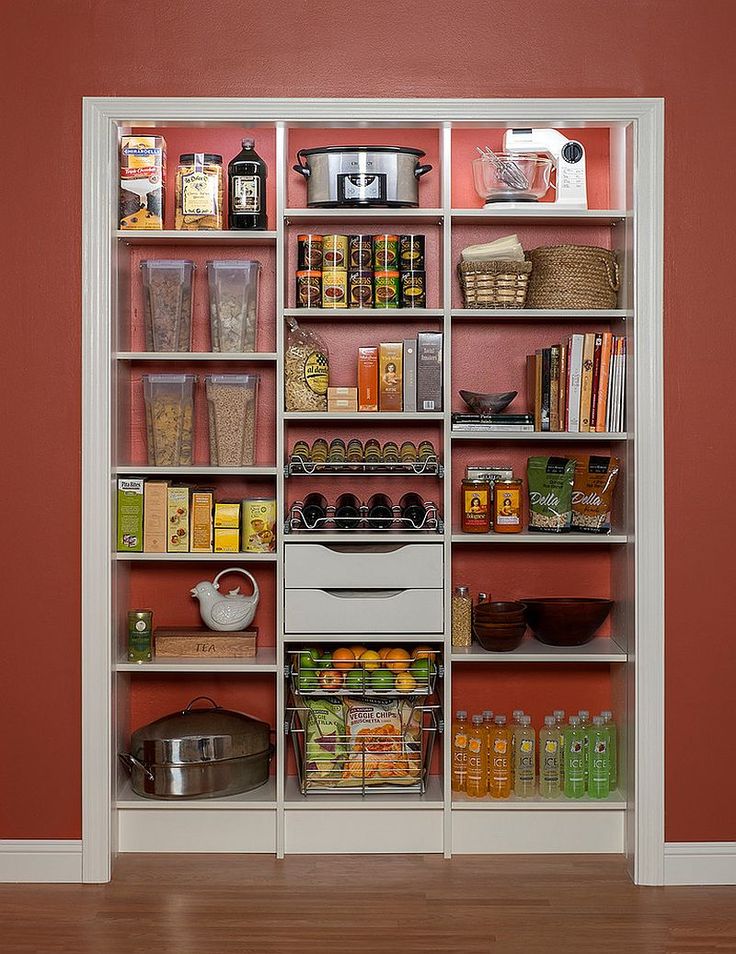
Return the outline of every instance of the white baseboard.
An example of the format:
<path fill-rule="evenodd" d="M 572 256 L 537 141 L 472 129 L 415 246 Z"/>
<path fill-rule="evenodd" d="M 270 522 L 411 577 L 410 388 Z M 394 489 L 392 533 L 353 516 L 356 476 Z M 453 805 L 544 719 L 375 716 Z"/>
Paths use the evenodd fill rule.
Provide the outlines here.
<path fill-rule="evenodd" d="M 0 882 L 59 883 L 82 883 L 82 840 L 0 840 Z"/>
<path fill-rule="evenodd" d="M 708 842 L 694 843 L 666 843 L 664 850 L 664 885 L 703 885 L 736 884 L 736 842 Z"/>

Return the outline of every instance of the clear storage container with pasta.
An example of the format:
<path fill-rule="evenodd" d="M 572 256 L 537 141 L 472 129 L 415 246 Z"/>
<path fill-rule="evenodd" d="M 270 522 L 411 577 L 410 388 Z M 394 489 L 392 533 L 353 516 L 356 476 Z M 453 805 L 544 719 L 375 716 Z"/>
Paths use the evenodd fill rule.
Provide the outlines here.
<path fill-rule="evenodd" d="M 261 265 L 258 261 L 243 260 L 239 261 L 208 261 L 207 268 L 209 293 L 212 352 L 234 353 L 255 352 L 257 343 L 258 301 L 259 280 Z"/>
<path fill-rule="evenodd" d="M 189 352 L 191 348 L 192 316 L 192 285 L 195 266 L 191 260 L 145 260 L 140 263 L 143 286 L 146 351 L 152 352 Z"/>
<path fill-rule="evenodd" d="M 148 462 L 149 466 L 166 467 L 189 466 L 192 462 L 194 386 L 197 376 L 190 374 L 148 374 L 143 377 L 147 429 Z"/>
<path fill-rule="evenodd" d="M 254 464 L 255 455 L 257 394 L 259 375 L 218 374 L 206 376 L 206 394 L 208 403 L 210 462 L 213 466 L 241 467 Z"/>

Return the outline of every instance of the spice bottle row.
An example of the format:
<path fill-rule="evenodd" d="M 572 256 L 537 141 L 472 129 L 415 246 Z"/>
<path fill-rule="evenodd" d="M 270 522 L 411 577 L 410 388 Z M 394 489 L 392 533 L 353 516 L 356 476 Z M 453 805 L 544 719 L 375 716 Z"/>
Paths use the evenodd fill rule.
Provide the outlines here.
<path fill-rule="evenodd" d="M 408 439 L 399 444 L 391 439 L 382 442 L 372 437 L 364 442 L 358 438 L 345 439 L 337 437 L 328 442 L 325 438 L 316 438 L 311 444 L 303 439 L 295 441 L 290 452 L 290 472 L 295 473 L 343 473 L 347 471 L 361 473 L 370 472 L 375 469 L 388 473 L 420 473 L 438 470 L 438 458 L 434 443 L 425 439 L 416 444 Z"/>
<path fill-rule="evenodd" d="M 167 481 L 128 477 L 120 477 L 117 486 L 117 548 L 119 552 L 174 553 L 247 552 L 274 552 L 276 537 L 276 502 L 274 498 L 250 498 L 239 501 L 215 501 L 213 489 L 174 485 Z"/>
<path fill-rule="evenodd" d="M 180 154 L 176 172 L 175 230 L 221 230 L 227 226 L 230 230 L 263 230 L 267 229 L 266 164 L 256 152 L 254 138 L 243 138 L 241 151 L 231 160 L 225 175 L 222 154 L 195 152 Z M 161 230 L 165 228 L 165 202 L 167 182 L 166 143 L 162 136 L 122 136 L 120 144 L 119 226 L 121 230 Z M 225 219 L 225 192 L 228 196 L 228 215 Z"/>
<path fill-rule="evenodd" d="M 394 235 L 300 234 L 297 238 L 296 305 L 305 308 L 425 308 L 426 302 L 425 236 L 418 234 Z"/>
<path fill-rule="evenodd" d="M 416 492 L 404 493 L 396 505 L 385 492 L 374 493 L 367 501 L 363 501 L 353 493 L 342 493 L 332 505 L 321 493 L 314 492 L 291 504 L 288 523 L 291 530 L 406 530 L 440 530 L 441 526 L 437 506 L 433 501 L 425 499 Z"/>
<path fill-rule="evenodd" d="M 526 501 L 529 531 L 553 533 L 576 532 L 605 534 L 611 532 L 613 500 L 619 469 L 618 459 L 610 456 L 587 455 L 576 458 L 537 456 L 528 458 L 526 471 L 527 493 L 523 492 L 523 479 L 514 476 L 512 467 L 500 465 L 469 464 L 461 487 L 461 528 L 463 533 L 517 533 L 523 530 L 523 512 Z"/>
<path fill-rule="evenodd" d="M 256 260 L 234 260 L 208 261 L 206 265 L 208 286 L 209 320 L 212 352 L 239 353 L 255 352 L 257 344 L 259 287 L 261 264 Z M 192 327 L 195 263 L 189 260 L 170 260 L 154 259 L 141 261 L 146 349 L 151 352 L 190 352 L 192 348 Z"/>

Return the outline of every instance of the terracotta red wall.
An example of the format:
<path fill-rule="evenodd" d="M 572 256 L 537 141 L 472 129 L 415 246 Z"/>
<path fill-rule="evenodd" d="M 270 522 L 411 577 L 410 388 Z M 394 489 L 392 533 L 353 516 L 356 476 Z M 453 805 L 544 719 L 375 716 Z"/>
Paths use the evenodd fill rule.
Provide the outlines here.
<path fill-rule="evenodd" d="M 733 440 L 733 348 L 734 201 L 727 187 L 734 153 L 732 46 L 734 11 L 730 0 L 599 0 L 532 0 L 512 8 L 506 0 L 471 0 L 450 6 L 443 0 L 412 4 L 372 0 L 367 19 L 355 21 L 343 1 L 327 0 L 218 1 L 160 0 L 136 11 L 116 0 L 46 0 L 5 9 L 3 54 L 8 101 L 3 120 L 3 250 L 2 499 L 4 612 L 0 688 L 4 735 L 0 797 L 0 838 L 72 838 L 80 836 L 80 183 L 81 101 L 82 95 L 478 97 L 511 96 L 664 96 L 666 100 L 666 309 L 667 753 L 667 840 L 736 840 L 736 764 L 727 755 L 736 662 L 732 647 L 734 616 L 723 609 L 734 576 L 731 506 L 736 455 Z"/>

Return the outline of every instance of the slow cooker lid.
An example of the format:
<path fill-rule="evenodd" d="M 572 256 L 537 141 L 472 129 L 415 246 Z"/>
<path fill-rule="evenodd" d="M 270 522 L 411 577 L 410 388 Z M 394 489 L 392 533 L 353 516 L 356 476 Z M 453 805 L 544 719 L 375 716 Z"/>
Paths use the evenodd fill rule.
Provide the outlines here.
<path fill-rule="evenodd" d="M 349 152 L 370 152 L 403 153 L 421 157 L 426 155 L 425 151 L 411 147 L 382 145 L 375 146 L 357 145 L 352 145 L 338 146 L 333 146 L 313 147 L 299 150 L 299 155 L 309 156 L 315 154 Z"/>

